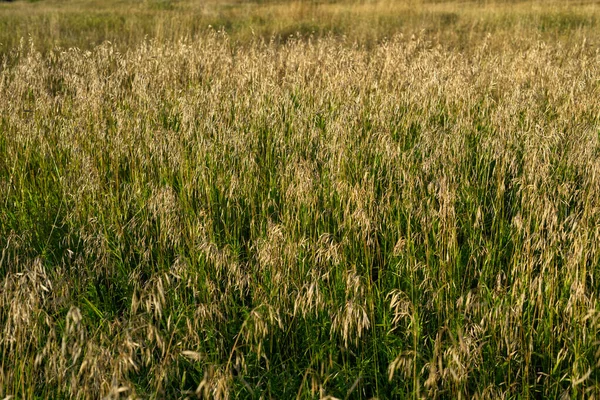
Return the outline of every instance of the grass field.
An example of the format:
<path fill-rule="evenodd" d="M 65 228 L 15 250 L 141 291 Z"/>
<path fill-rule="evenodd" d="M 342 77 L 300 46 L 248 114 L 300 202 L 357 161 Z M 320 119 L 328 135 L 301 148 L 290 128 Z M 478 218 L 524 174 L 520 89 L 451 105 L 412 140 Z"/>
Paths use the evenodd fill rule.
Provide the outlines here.
<path fill-rule="evenodd" d="M 40 0 L 0 3 L 0 398 L 307 398 L 442 398 L 599 398 L 600 385 L 600 4 L 589 2 L 260 1 L 254 2 Z"/>

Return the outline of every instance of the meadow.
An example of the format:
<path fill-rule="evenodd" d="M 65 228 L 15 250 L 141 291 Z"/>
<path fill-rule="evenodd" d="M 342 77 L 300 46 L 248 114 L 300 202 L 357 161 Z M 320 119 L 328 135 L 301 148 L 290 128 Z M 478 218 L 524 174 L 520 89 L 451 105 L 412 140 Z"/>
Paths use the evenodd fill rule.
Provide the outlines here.
<path fill-rule="evenodd" d="M 600 4 L 593 2 L 476 1 L 216 1 L 23 0 L 0 4 L 0 399 L 65 398 L 436 399 L 599 398 L 600 391 Z"/>

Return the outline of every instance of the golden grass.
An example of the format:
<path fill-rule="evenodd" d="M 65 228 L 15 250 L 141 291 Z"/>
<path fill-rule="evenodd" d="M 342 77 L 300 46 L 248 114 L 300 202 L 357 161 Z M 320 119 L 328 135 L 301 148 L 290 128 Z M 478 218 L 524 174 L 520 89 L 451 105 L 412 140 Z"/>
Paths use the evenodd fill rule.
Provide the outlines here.
<path fill-rule="evenodd" d="M 597 280 L 600 264 L 600 67 L 595 4 L 481 3 L 476 4 L 397 2 L 315 3 L 131 3 L 113 11 L 108 4 L 41 2 L 1 6 L 0 21 L 35 21 L 30 42 L 4 31 L 0 75 L 0 353 L 0 397 L 31 398 L 373 398 L 594 398 L 600 395 L 600 329 Z M 91 16 L 109 25 L 70 33 L 61 32 Z M 133 24 L 141 20 L 164 23 L 146 40 Z M 199 27 L 210 20 L 230 22 L 230 31 Z M 308 21 L 317 29 L 289 36 L 288 30 Z M 41 23 L 55 18 L 57 34 L 41 37 L 53 28 Z M 113 35 L 116 43 L 88 44 Z"/>

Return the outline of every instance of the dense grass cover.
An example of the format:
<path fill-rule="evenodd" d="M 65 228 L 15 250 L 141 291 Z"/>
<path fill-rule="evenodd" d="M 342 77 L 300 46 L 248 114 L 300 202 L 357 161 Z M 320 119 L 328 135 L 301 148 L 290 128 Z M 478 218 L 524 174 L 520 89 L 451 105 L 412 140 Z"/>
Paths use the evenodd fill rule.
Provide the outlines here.
<path fill-rule="evenodd" d="M 596 397 L 600 395 L 600 307 L 598 303 L 600 254 L 600 53 L 581 28 L 551 40 L 502 32 L 486 35 L 459 52 L 455 42 L 433 41 L 430 34 L 398 35 L 368 43 L 337 36 L 236 40 L 223 31 L 210 30 L 194 39 L 142 41 L 124 51 L 110 42 L 90 49 L 39 49 L 25 40 L 7 50 L 0 72 L 0 397 L 32 398 L 183 398 L 519 398 Z"/>

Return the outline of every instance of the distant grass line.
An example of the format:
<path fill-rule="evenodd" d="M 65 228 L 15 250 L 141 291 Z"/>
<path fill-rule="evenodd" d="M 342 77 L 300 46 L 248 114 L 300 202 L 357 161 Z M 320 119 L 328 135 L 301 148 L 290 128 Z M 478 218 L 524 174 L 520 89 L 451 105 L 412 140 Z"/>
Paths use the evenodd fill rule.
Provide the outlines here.
<path fill-rule="evenodd" d="M 19 41 L 32 39 L 41 53 L 60 47 L 66 49 L 72 47 L 88 50 L 109 40 L 121 51 L 138 46 L 145 40 L 167 42 L 202 37 L 212 30 L 224 30 L 236 43 L 249 43 L 259 38 L 269 41 L 285 42 L 291 37 L 315 38 L 333 36 L 365 45 L 375 45 L 399 33 L 409 36 L 425 32 L 430 40 L 465 51 L 479 45 L 488 33 L 505 36 L 507 42 L 523 37 L 534 37 L 544 41 L 560 41 L 568 44 L 577 43 L 584 37 L 593 43 L 599 44 L 600 6 L 595 2 L 571 1 L 518 1 L 500 2 L 478 1 L 467 2 L 389 1 L 241 1 L 237 2 L 153 0 L 126 2 L 111 0 L 101 2 L 81 1 L 40 0 L 36 2 L 18 1 L 11 3 L 0 3 L 0 56 L 19 46 Z"/>
<path fill-rule="evenodd" d="M 504 34 L 489 35 L 466 53 L 434 44 L 428 34 L 394 37 L 370 47 L 345 43 L 338 38 L 290 39 L 285 44 L 252 40 L 242 46 L 226 33 L 214 31 L 200 39 L 166 43 L 147 41 L 122 53 L 109 43 L 87 50 L 38 51 L 35 42 L 12 48 L 0 73 L 0 364 L 0 397 L 33 398 L 153 397 L 262 398 L 448 398 L 591 397 L 600 395 L 600 330 L 598 292 L 600 256 L 600 57 L 596 47 L 585 41 L 569 46 L 525 36 L 506 43 Z"/>

